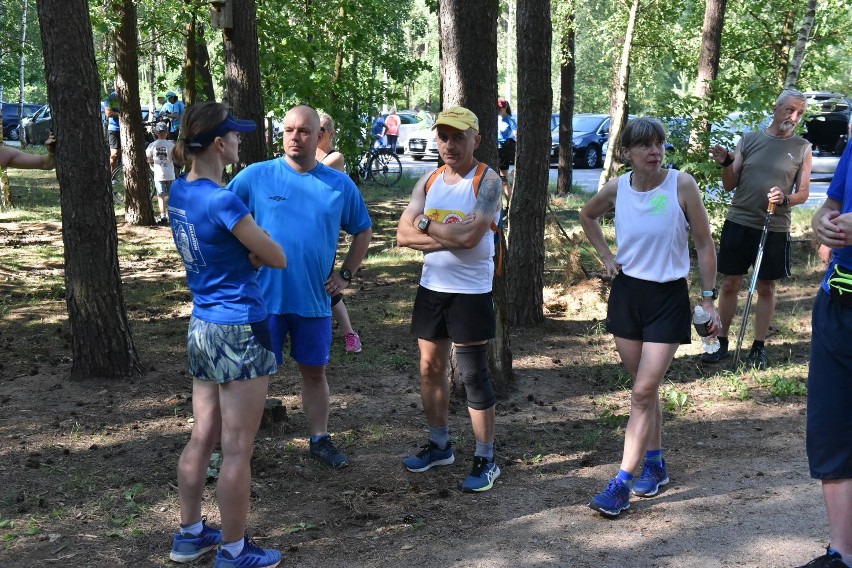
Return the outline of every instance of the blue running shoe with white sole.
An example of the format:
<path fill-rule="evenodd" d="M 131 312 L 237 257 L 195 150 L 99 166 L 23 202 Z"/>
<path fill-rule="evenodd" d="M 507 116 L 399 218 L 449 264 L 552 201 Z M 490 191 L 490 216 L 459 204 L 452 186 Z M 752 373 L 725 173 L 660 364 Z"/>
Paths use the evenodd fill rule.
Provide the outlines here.
<path fill-rule="evenodd" d="M 634 495 L 645 497 L 650 497 L 657 494 L 661 486 L 668 484 L 670 480 L 667 474 L 667 469 L 665 459 L 661 462 L 649 461 L 644 462 L 642 473 L 638 479 L 633 484 L 632 491 Z"/>
<path fill-rule="evenodd" d="M 179 532 L 174 535 L 173 546 L 169 556 L 171 560 L 180 563 L 184 563 L 193 561 L 197 559 L 207 552 L 212 550 L 221 542 L 221 531 L 207 526 L 206 521 L 206 517 L 202 517 L 203 530 L 198 536 L 184 535 Z"/>
<path fill-rule="evenodd" d="M 325 435 L 316 442 L 309 441 L 309 455 L 332 469 L 341 469 L 348 466 L 348 459 L 347 455 L 338 449 L 332 441 L 330 435 Z"/>
<path fill-rule="evenodd" d="M 271 549 L 264 549 L 258 546 L 247 536 L 244 536 L 244 548 L 238 556 L 234 558 L 222 548 L 218 550 L 215 563 L 214 568 L 275 568 L 280 564 L 281 558 L 281 552 Z"/>
<path fill-rule="evenodd" d="M 500 476 L 501 471 L 495 460 L 488 461 L 486 457 L 474 456 L 474 460 L 472 470 L 463 483 L 461 489 L 464 493 L 479 492 L 483 492 L 491 489 L 495 480 Z"/>
<path fill-rule="evenodd" d="M 403 460 L 403 464 L 409 471 L 418 473 L 426 471 L 433 467 L 438 466 L 450 465 L 454 463 L 454 453 L 450 441 L 444 449 L 440 449 L 431 439 L 427 444 L 423 446 L 420 452 L 414 456 L 407 457 Z"/>
<path fill-rule="evenodd" d="M 629 504 L 630 489 L 625 483 L 613 477 L 609 482 L 606 489 L 594 497 L 590 502 L 588 506 L 592 509 L 604 515 L 611 517 L 616 517 L 623 511 L 629 508 Z"/>

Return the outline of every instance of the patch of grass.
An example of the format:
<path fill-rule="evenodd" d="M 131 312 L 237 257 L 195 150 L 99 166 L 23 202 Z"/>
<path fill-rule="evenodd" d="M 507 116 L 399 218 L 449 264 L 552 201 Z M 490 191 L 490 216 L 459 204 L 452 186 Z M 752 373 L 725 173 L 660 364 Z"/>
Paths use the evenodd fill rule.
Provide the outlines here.
<path fill-rule="evenodd" d="M 577 441 L 579 448 L 583 451 L 592 451 L 598 447 L 604 435 L 604 430 L 600 428 L 585 429 L 585 428 L 580 431 Z"/>
<path fill-rule="evenodd" d="M 740 400 L 746 400 L 751 398 L 750 388 L 748 384 L 742 379 L 740 375 L 729 371 L 725 371 L 722 376 L 726 386 L 722 391 L 722 396 L 728 398 L 732 398 Z"/>
<path fill-rule="evenodd" d="M 774 372 L 766 376 L 757 378 L 758 383 L 769 388 L 769 392 L 774 396 L 778 397 L 803 396 L 807 396 L 807 384 L 796 377 L 791 377 L 787 376 L 781 372 Z"/>
<path fill-rule="evenodd" d="M 675 388 L 673 385 L 667 385 L 661 389 L 660 394 L 661 402 L 664 409 L 670 412 L 682 412 L 689 408 L 692 404 L 689 400 L 688 394 Z"/>

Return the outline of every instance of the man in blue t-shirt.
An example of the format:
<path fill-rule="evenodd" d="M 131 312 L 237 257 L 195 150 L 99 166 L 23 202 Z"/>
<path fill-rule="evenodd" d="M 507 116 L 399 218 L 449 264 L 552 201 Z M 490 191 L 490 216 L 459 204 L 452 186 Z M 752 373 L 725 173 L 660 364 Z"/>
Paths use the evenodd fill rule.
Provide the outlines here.
<path fill-rule="evenodd" d="M 183 102 L 179 100 L 176 93 L 172 91 L 166 92 L 166 98 L 168 102 L 163 105 L 160 115 L 161 119 L 165 117 L 169 118 L 171 121 L 169 134 L 167 138 L 170 140 L 177 140 L 180 126 L 180 122 L 185 110 L 185 106 Z"/>
<path fill-rule="evenodd" d="M 110 171 L 116 167 L 121 149 L 119 118 L 119 100 L 116 90 L 109 94 L 104 102 L 104 111 L 107 121 L 108 139 L 110 150 Z"/>
<path fill-rule="evenodd" d="M 348 466 L 348 457 L 334 446 L 328 433 L 329 391 L 325 370 L 330 358 L 331 338 L 331 296 L 341 293 L 348 285 L 364 259 L 372 234 L 370 217 L 360 192 L 347 175 L 318 162 L 315 157 L 320 135 L 320 117 L 313 108 L 303 105 L 292 108 L 284 118 L 283 139 L 284 157 L 251 165 L 239 173 L 228 186 L 248 207 L 260 227 L 266 230 L 286 251 L 288 262 L 287 270 L 259 269 L 258 278 L 269 314 L 270 334 L 278 362 L 283 360 L 283 345 L 289 334 L 291 356 L 298 363 L 302 379 L 302 400 L 311 435 L 309 454 L 334 469 Z M 339 270 L 334 270 L 340 229 L 353 236 L 349 251 Z"/>

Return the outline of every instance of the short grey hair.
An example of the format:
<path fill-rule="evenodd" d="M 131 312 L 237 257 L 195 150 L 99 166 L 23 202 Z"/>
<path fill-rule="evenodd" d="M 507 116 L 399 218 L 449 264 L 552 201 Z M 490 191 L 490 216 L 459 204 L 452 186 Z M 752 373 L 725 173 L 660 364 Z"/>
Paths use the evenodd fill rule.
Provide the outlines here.
<path fill-rule="evenodd" d="M 785 89 L 780 93 L 775 102 L 776 107 L 780 105 L 788 98 L 793 98 L 798 100 L 804 103 L 807 103 L 807 99 L 805 95 L 801 91 L 794 89 Z"/>

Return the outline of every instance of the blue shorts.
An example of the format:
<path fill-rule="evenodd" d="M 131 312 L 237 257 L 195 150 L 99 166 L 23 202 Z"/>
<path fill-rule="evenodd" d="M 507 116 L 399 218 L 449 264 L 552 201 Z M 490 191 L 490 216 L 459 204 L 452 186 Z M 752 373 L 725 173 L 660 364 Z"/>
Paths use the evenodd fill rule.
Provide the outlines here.
<path fill-rule="evenodd" d="M 274 355 L 271 349 L 270 337 L 266 320 L 249 324 L 226 325 L 207 322 L 191 316 L 187 339 L 187 349 L 189 361 L 189 372 L 196 378 L 222 384 L 236 380 L 241 380 L 274 374 L 277 369 Z"/>
<path fill-rule="evenodd" d="M 299 364 L 310 366 L 323 366 L 329 364 L 332 339 L 332 317 L 307 318 L 293 314 L 269 314 L 268 319 L 272 347 L 276 360 L 280 365 L 283 361 L 283 346 L 289 334 L 290 341 L 290 356 Z"/>
<path fill-rule="evenodd" d="M 807 452 L 811 478 L 826 480 L 852 479 L 852 386 L 852 351 L 848 348 L 852 340 L 852 307 L 839 305 L 821 288 L 813 306 L 811 352 L 808 379 L 807 406 Z"/>

